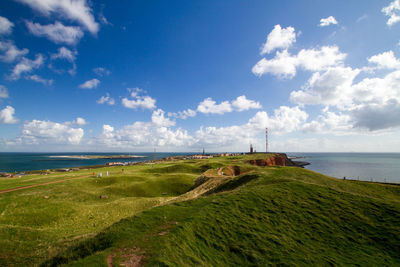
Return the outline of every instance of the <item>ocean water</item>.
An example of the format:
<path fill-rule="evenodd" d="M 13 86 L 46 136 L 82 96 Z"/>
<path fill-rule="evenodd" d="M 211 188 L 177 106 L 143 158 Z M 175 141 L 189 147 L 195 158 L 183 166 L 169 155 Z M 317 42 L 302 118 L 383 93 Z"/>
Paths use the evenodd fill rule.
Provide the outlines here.
<path fill-rule="evenodd" d="M 310 162 L 310 165 L 305 166 L 305 168 L 337 178 L 344 179 L 342 178 L 369 181 L 374 181 L 392 183 L 400 183 L 400 153 L 287 153 L 288 156 L 294 156 L 305 157 L 297 160 L 302 161 Z"/>
<path fill-rule="evenodd" d="M 62 168 L 80 167 L 84 166 L 103 165 L 109 162 L 134 162 L 151 160 L 155 159 L 159 159 L 170 156 L 186 155 L 191 153 L 0 153 L 0 172 L 20 172 L 32 170 L 40 170 Z M 103 155 L 107 156 L 112 155 L 132 155 L 141 156 L 140 158 L 120 159 L 87 159 L 65 158 L 61 158 L 58 156 L 85 155 Z"/>

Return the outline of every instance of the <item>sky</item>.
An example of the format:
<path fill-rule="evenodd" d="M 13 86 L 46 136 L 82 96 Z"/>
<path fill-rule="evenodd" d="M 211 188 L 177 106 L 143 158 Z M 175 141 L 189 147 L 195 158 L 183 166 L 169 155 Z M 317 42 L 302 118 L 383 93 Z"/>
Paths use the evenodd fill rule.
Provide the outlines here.
<path fill-rule="evenodd" d="M 5 0 L 0 2 L 0 151 L 9 152 L 147 152 L 155 150 L 162 152 L 216 152 L 246 152 L 251 143 L 258 152 L 265 152 L 265 127 L 269 132 L 269 150 L 279 152 L 400 152 L 400 0 L 341 1 L 207 1 L 148 1 L 30 0 Z"/>

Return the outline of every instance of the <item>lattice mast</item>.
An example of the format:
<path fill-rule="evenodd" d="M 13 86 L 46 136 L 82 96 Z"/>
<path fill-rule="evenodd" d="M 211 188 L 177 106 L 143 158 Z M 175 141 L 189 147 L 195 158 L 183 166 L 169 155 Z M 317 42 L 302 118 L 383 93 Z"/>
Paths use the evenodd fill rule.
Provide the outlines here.
<path fill-rule="evenodd" d="M 266 134 L 266 152 L 268 152 L 268 128 L 267 127 L 265 132 Z"/>

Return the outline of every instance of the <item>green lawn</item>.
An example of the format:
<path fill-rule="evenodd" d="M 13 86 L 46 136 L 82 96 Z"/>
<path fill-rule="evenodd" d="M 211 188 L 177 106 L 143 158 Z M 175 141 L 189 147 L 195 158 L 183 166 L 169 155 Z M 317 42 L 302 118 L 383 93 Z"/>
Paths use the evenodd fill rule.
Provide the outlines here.
<path fill-rule="evenodd" d="M 143 265 L 156 266 L 214 266 L 285 265 L 289 266 L 330 265 L 392 266 L 400 265 L 400 186 L 334 179 L 308 170 L 292 167 L 259 167 L 250 165 L 248 155 L 200 160 L 191 160 L 159 163 L 155 165 L 143 164 L 124 168 L 118 167 L 96 169 L 96 173 L 110 171 L 110 177 L 97 178 L 89 177 L 4 194 L 0 195 L 0 266 L 40 265 L 107 266 L 107 261 L 115 265 L 138 262 Z M 90 171 L 81 171 L 56 175 L 52 178 L 42 176 L 20 178 L 10 181 L 0 180 L 0 189 L 17 187 L 33 178 L 38 183 L 52 179 L 63 179 L 72 175 L 81 176 L 87 175 Z M 216 171 L 209 171 L 203 185 L 193 186 L 197 177 L 208 170 L 239 165 L 241 172 L 239 176 L 223 178 L 217 176 Z"/>

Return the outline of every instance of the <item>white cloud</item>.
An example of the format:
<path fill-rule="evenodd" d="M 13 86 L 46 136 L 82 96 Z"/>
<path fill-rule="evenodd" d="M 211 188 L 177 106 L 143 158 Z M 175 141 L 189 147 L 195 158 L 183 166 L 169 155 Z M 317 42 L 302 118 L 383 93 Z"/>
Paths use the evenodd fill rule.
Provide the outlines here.
<path fill-rule="evenodd" d="M 282 134 L 301 129 L 301 124 L 307 119 L 308 115 L 298 107 L 287 107 L 283 106 L 274 111 L 274 115 L 270 118 L 266 112 L 260 111 L 245 124 L 219 128 L 215 127 L 202 127 L 192 136 L 182 129 L 172 130 L 171 127 L 175 125 L 175 122 L 165 118 L 165 113 L 160 109 L 153 111 L 151 122 L 136 122 L 131 125 L 125 126 L 116 131 L 112 126 L 105 124 L 101 135 L 97 137 L 94 143 L 110 147 L 117 148 L 144 147 L 151 148 L 155 146 L 165 148 L 170 147 L 187 149 L 205 146 L 210 149 L 215 148 L 219 149 L 230 147 L 234 144 L 238 144 L 247 146 L 249 142 L 256 140 L 260 134 L 264 133 L 266 126 L 277 135 Z"/>
<path fill-rule="evenodd" d="M 296 42 L 296 37 L 295 30 L 293 27 L 289 27 L 285 28 L 282 29 L 280 25 L 275 25 L 274 28 L 269 34 L 265 43 L 261 49 L 261 50 L 260 54 L 263 55 L 267 53 L 269 53 L 276 49 L 280 48 L 284 49 L 288 49 L 292 44 Z"/>
<path fill-rule="evenodd" d="M 0 86 L 0 100 L 1 102 L 1 98 L 7 98 L 9 97 L 7 88 L 5 86 L 1 85 Z"/>
<path fill-rule="evenodd" d="M 366 14 L 364 14 L 357 19 L 357 23 L 362 21 L 368 18 L 368 15 Z"/>
<path fill-rule="evenodd" d="M 226 127 L 202 127 L 195 133 L 196 146 L 205 146 L 211 148 L 217 148 L 219 149 L 227 147 L 232 147 L 232 144 L 247 144 L 252 143 L 257 140 L 260 134 L 264 133 L 266 127 L 267 128 L 276 135 L 288 133 L 300 129 L 301 126 L 307 118 L 308 114 L 297 107 L 289 108 L 291 107 L 282 106 L 274 111 L 274 116 L 269 117 L 266 111 L 258 111 L 246 124 L 235 126 L 237 125 Z"/>
<path fill-rule="evenodd" d="M 25 48 L 21 50 L 20 50 L 14 45 L 12 41 L 0 41 L 0 51 L 4 53 L 0 55 L 0 60 L 4 61 L 9 63 L 14 61 L 19 58 L 28 54 L 29 50 Z"/>
<path fill-rule="evenodd" d="M 338 24 L 337 20 L 332 16 L 330 16 L 326 18 L 322 18 L 320 21 L 320 22 L 319 26 L 322 27 L 328 26 L 332 24 Z"/>
<path fill-rule="evenodd" d="M 39 83 L 43 83 L 42 84 L 51 86 L 53 84 L 54 80 L 51 79 L 47 80 L 49 79 L 44 79 L 41 77 L 37 75 L 29 75 L 24 77 L 28 80 L 31 80 Z"/>
<path fill-rule="evenodd" d="M 109 93 L 106 93 L 106 96 L 100 96 L 102 97 L 95 102 L 99 104 L 103 104 L 114 105 L 115 103 L 115 102 L 114 98 L 111 98 Z"/>
<path fill-rule="evenodd" d="M 63 60 L 65 60 L 72 64 L 72 66 L 68 71 L 70 75 L 75 75 L 76 71 L 76 62 L 75 64 L 76 57 L 78 53 L 77 51 L 73 51 L 65 47 L 60 47 L 57 53 L 53 53 L 50 57 L 52 61 Z M 61 69 L 57 69 L 53 64 L 53 62 L 51 62 L 48 67 L 57 73 L 62 73 L 66 70 Z"/>
<path fill-rule="evenodd" d="M 346 135 L 353 134 L 354 130 L 351 117 L 349 115 L 341 113 L 336 113 L 332 112 L 327 109 L 324 109 L 322 114 L 317 117 L 317 119 L 303 125 L 303 131 L 309 133 L 323 133 L 327 134 Z"/>
<path fill-rule="evenodd" d="M 290 98 L 292 102 L 303 105 L 316 105 L 316 104 L 341 106 L 350 104 L 351 100 L 348 95 L 350 91 L 350 88 L 355 78 L 360 72 L 360 70 L 347 67 L 337 67 L 331 68 L 322 73 L 318 72 L 314 73 L 300 91 L 291 91 Z"/>
<path fill-rule="evenodd" d="M 54 24 L 42 25 L 38 23 L 34 23 L 27 21 L 26 24 L 29 30 L 33 35 L 38 36 L 43 36 L 57 44 L 63 43 L 71 45 L 75 45 L 83 37 L 83 33 L 80 27 L 74 26 L 65 26 L 61 23 L 57 21 Z"/>
<path fill-rule="evenodd" d="M 247 99 L 245 95 L 243 95 L 238 97 L 233 101 L 232 102 L 232 106 L 238 111 L 243 111 L 251 109 L 258 109 L 262 108 L 261 104 L 258 102 L 251 100 Z"/>
<path fill-rule="evenodd" d="M 338 46 L 324 46 L 319 49 L 303 49 L 298 53 L 297 57 L 297 61 L 298 66 L 304 68 L 305 70 L 316 71 L 327 69 L 328 67 L 335 66 L 341 66 L 347 55 L 340 52 Z"/>
<path fill-rule="evenodd" d="M 339 66 L 343 65 L 343 62 L 347 55 L 340 52 L 338 46 L 324 46 L 319 49 L 301 49 L 298 54 L 293 56 L 286 50 L 280 52 L 278 51 L 273 59 L 262 58 L 252 69 L 252 71 L 255 75 L 260 76 L 267 73 L 283 78 L 291 78 L 295 76 L 297 67 L 310 71 L 317 71 L 326 69 L 333 66 Z"/>
<path fill-rule="evenodd" d="M 99 77 L 107 76 L 111 73 L 108 69 L 101 67 L 96 67 L 98 68 L 94 68 L 93 71 L 96 75 L 101 76 Z"/>
<path fill-rule="evenodd" d="M 255 75 L 260 76 L 264 75 L 265 73 L 269 73 L 273 75 L 277 76 L 281 78 L 293 78 L 296 74 L 297 59 L 289 54 L 287 50 L 281 52 L 277 51 L 275 58 L 268 60 L 266 58 L 262 58 L 254 67 L 253 65 L 252 71 Z"/>
<path fill-rule="evenodd" d="M 400 21 L 400 0 L 395 0 L 392 2 L 387 6 L 383 8 L 382 9 L 381 11 L 387 16 L 389 16 L 389 18 L 387 21 L 387 25 L 391 26 L 396 23 Z"/>
<path fill-rule="evenodd" d="M 17 143 L 30 144 L 47 144 L 51 143 L 60 144 L 71 144 L 76 145 L 80 143 L 84 135 L 84 130 L 81 128 L 74 128 L 69 126 L 69 123 L 58 123 L 49 121 L 34 120 L 23 123 L 22 135 L 17 139 Z"/>
<path fill-rule="evenodd" d="M 18 118 L 17 120 L 14 116 L 15 110 L 12 106 L 7 106 L 2 110 L 0 110 L 0 123 L 7 124 L 14 124 L 18 122 Z"/>
<path fill-rule="evenodd" d="M 142 96 L 138 95 L 141 93 L 145 93 L 145 91 L 139 88 L 128 88 L 128 91 L 131 92 L 131 97 L 134 99 L 123 98 L 122 101 L 122 105 L 127 108 L 136 109 L 140 108 L 152 110 L 156 108 L 156 100 L 149 96 Z"/>
<path fill-rule="evenodd" d="M 84 89 L 92 89 L 97 87 L 100 83 L 101 82 L 97 79 L 95 78 L 90 80 L 89 80 L 78 86 L 81 88 Z"/>
<path fill-rule="evenodd" d="M 64 122 L 63 124 L 69 126 L 82 126 L 87 124 L 87 123 L 85 119 L 81 117 L 77 117 L 75 120 L 71 121 Z"/>
<path fill-rule="evenodd" d="M 216 104 L 216 102 L 210 98 L 207 98 L 204 100 L 198 105 L 197 110 L 199 112 L 207 114 L 223 114 L 227 112 L 232 112 L 232 107 L 229 101 L 224 101 L 219 104 Z"/>
<path fill-rule="evenodd" d="M 73 124 L 80 125 L 80 126 L 85 125 L 87 124 L 86 120 L 84 118 L 78 117 L 77 116 L 76 120 L 73 121 Z"/>
<path fill-rule="evenodd" d="M 115 130 L 111 125 L 103 125 L 103 131 L 101 135 L 96 138 L 95 143 L 103 145 L 113 148 L 121 148 L 144 147 L 148 149 L 151 149 L 155 147 L 180 147 L 186 149 L 193 144 L 194 140 L 193 137 L 188 134 L 186 130 L 179 129 L 173 130 L 169 127 L 174 125 L 175 123 L 164 117 L 164 111 L 160 110 L 153 111 L 152 122 L 136 122 L 130 125 L 125 126 L 118 130 Z"/>
<path fill-rule="evenodd" d="M 318 72 L 314 73 L 302 90 L 292 92 L 290 97 L 293 102 L 303 105 L 321 105 L 334 107 L 341 112 L 335 113 L 326 110 L 320 117 L 304 126 L 304 130 L 315 132 L 318 130 L 324 133 L 330 131 L 336 134 L 343 134 L 347 131 L 349 134 L 366 132 L 371 131 L 388 131 L 400 127 L 400 70 L 396 70 L 381 78 L 376 77 L 372 78 L 365 78 L 357 83 L 353 82 L 361 70 L 353 69 L 349 67 L 336 67 L 328 70 L 322 73 Z M 378 56 L 371 61 L 387 67 L 394 65 L 388 63 L 385 56 Z"/>
<path fill-rule="evenodd" d="M 171 121 L 169 118 L 165 118 L 165 113 L 162 109 L 158 109 L 158 110 L 153 111 L 152 116 L 152 123 L 157 126 L 162 127 L 170 127 L 175 125 L 175 121 Z"/>
<path fill-rule="evenodd" d="M 376 64 L 377 68 L 382 69 L 400 69 L 400 60 L 397 59 L 394 55 L 393 51 L 388 51 L 377 55 L 371 56 L 373 57 L 368 58 L 368 62 L 371 63 Z"/>
<path fill-rule="evenodd" d="M 151 110 L 156 108 L 156 100 L 152 98 L 149 96 L 138 96 L 134 98 L 136 99 L 130 100 L 127 98 L 123 98 L 122 101 L 123 106 L 127 108 L 136 109 L 138 108 L 147 109 Z"/>
<path fill-rule="evenodd" d="M 72 51 L 69 49 L 65 47 L 60 47 L 57 53 L 51 54 L 51 58 L 52 60 L 61 59 L 65 59 L 70 62 L 73 63 L 76 59 L 77 51 Z"/>
<path fill-rule="evenodd" d="M 22 73 L 28 73 L 35 69 L 39 68 L 43 63 L 44 62 L 44 58 L 41 54 L 37 54 L 35 60 L 30 60 L 24 57 L 22 59 L 13 69 L 13 70 L 10 76 L 10 79 L 15 80 L 19 79 Z"/>
<path fill-rule="evenodd" d="M 0 34 L 10 34 L 12 31 L 12 27 L 13 29 L 14 24 L 7 19 L 7 18 L 0 16 Z"/>
<path fill-rule="evenodd" d="M 47 16 L 49 16 L 53 14 L 60 15 L 71 20 L 79 22 L 82 25 L 89 31 L 95 35 L 99 30 L 99 26 L 97 22 L 96 22 L 92 13 L 92 10 L 89 6 L 86 0 L 16 0 L 22 3 L 29 5 L 33 9 L 38 11 Z"/>
<path fill-rule="evenodd" d="M 182 119 L 187 119 L 189 117 L 194 117 L 198 114 L 197 113 L 196 111 L 191 109 L 187 109 L 187 110 L 176 112 L 178 113 L 172 112 L 168 112 L 168 116 Z"/>

